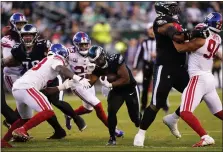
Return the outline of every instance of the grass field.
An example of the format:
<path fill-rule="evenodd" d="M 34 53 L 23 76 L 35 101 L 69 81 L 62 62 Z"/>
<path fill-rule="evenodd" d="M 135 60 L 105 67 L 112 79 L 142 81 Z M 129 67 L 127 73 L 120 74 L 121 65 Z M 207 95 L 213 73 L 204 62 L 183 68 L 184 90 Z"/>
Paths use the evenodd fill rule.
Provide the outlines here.
<path fill-rule="evenodd" d="M 193 144 L 199 141 L 199 138 L 191 128 L 181 120 L 179 122 L 179 128 L 182 134 L 182 138 L 178 140 L 170 133 L 168 128 L 162 123 L 162 117 L 165 115 L 163 111 L 159 112 L 156 119 L 152 125 L 147 132 L 146 137 L 145 144 L 145 148 L 138 148 L 133 146 L 133 141 L 134 137 L 138 130 L 130 120 L 127 113 L 125 104 L 124 104 L 118 113 L 118 127 L 123 130 L 125 134 L 124 138 L 117 138 L 117 146 L 105 146 L 108 140 L 108 131 L 106 127 L 97 118 L 95 112 L 83 116 L 88 126 L 87 129 L 80 133 L 77 128 L 74 124 L 72 130 L 67 130 L 67 135 L 64 139 L 58 140 L 49 140 L 45 139 L 53 133 L 53 129 L 45 122 L 28 132 L 35 138 L 30 141 L 26 143 L 10 143 L 15 147 L 12 149 L 2 149 L 2 151 L 222 151 L 222 122 L 211 114 L 205 104 L 206 103 L 201 103 L 199 107 L 196 109 L 195 114 L 200 120 L 204 127 L 208 132 L 215 140 L 216 144 L 210 147 L 194 148 L 191 147 Z M 172 112 L 176 109 L 180 102 L 180 93 L 172 92 L 169 97 L 170 103 L 171 105 L 170 112 Z M 81 104 L 80 99 L 74 96 L 66 96 L 64 101 L 68 101 L 75 109 Z M 64 116 L 58 109 L 54 108 L 56 112 L 58 118 L 63 127 L 66 128 L 65 123 Z M 11 96 L 7 96 L 8 102 L 10 106 L 15 107 L 15 103 Z M 107 108 L 106 99 L 100 95 L 98 96 L 101 100 L 105 109 Z M 2 125 L 2 135 L 8 130 Z M 222 91 L 219 91 L 219 94 L 222 101 Z M 1 121 L 3 121 L 3 116 Z"/>

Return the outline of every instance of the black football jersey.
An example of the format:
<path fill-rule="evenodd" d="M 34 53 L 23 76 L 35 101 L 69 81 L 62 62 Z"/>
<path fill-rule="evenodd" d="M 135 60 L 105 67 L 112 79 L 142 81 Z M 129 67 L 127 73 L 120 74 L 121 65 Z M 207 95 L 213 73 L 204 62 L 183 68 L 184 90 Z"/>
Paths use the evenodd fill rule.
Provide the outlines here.
<path fill-rule="evenodd" d="M 48 49 L 50 45 L 50 42 L 47 40 L 37 40 L 37 41 L 34 45 L 31 52 L 29 53 L 27 53 L 25 45 L 22 43 L 16 43 L 13 48 L 12 47 L 11 53 L 15 60 L 16 60 L 22 63 L 23 67 L 24 67 L 24 71 L 22 72 L 25 72 L 34 66 L 44 58 L 47 56 Z"/>
<path fill-rule="evenodd" d="M 165 35 L 158 33 L 158 28 L 163 25 L 169 23 L 173 23 L 178 26 L 178 30 L 182 32 L 182 28 L 180 23 L 178 22 L 180 21 L 169 16 L 160 16 L 156 18 L 153 25 L 153 28 L 156 40 L 157 55 L 156 60 L 156 64 L 161 65 L 184 65 L 185 63 L 186 57 L 186 53 L 179 53 L 175 48 L 171 38 Z"/>
<path fill-rule="evenodd" d="M 118 68 L 123 64 L 125 64 L 124 61 L 125 63 L 124 57 L 122 55 L 118 54 L 114 54 L 112 55 L 108 55 L 107 57 L 108 67 L 104 69 L 98 67 L 97 66 L 93 72 L 93 74 L 94 74 L 99 77 L 102 76 L 106 76 L 108 74 L 115 74 L 117 75 Z M 121 86 L 113 88 L 114 89 L 122 91 L 135 89 L 136 83 L 136 82 L 130 70 L 127 66 L 126 64 L 126 67 L 128 71 L 130 79 L 130 80 L 129 84 L 128 84 Z"/>

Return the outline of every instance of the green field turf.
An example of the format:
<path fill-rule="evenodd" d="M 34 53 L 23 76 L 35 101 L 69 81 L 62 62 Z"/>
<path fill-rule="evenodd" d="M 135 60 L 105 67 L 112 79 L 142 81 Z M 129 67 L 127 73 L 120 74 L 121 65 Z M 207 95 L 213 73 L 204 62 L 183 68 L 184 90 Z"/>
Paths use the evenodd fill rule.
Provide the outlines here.
<path fill-rule="evenodd" d="M 123 130 L 125 134 L 124 138 L 117 138 L 117 146 L 104 146 L 107 142 L 109 137 L 107 128 L 100 121 L 96 116 L 95 112 L 83 116 L 88 126 L 87 129 L 82 132 L 79 132 L 75 124 L 70 131 L 66 129 L 67 133 L 66 138 L 59 140 L 49 140 L 45 139 L 53 133 L 53 129 L 45 122 L 36 127 L 29 131 L 30 135 L 35 138 L 31 140 L 26 143 L 10 143 L 15 147 L 12 149 L 2 149 L 2 151 L 222 151 L 222 122 L 211 114 L 205 104 L 206 103 L 201 103 L 199 107 L 196 109 L 195 114 L 200 120 L 204 127 L 208 132 L 215 140 L 216 144 L 210 147 L 194 148 L 190 147 L 194 144 L 199 141 L 199 137 L 195 133 L 186 123 L 181 120 L 179 122 L 179 128 L 182 134 L 182 138 L 178 140 L 170 133 L 168 128 L 162 123 L 162 117 L 166 114 L 161 110 L 158 114 L 157 118 L 147 132 L 146 137 L 145 144 L 145 148 L 138 148 L 133 146 L 133 141 L 134 137 L 138 130 L 130 120 L 127 113 L 125 104 L 123 105 L 118 114 L 118 127 Z M 169 97 L 170 103 L 171 105 L 170 112 L 172 112 L 176 109 L 180 102 L 180 93 L 172 92 Z M 65 97 L 65 100 L 69 102 L 74 108 L 77 108 L 81 103 L 80 99 L 74 96 L 69 95 Z M 58 109 L 54 108 L 57 116 L 61 124 L 65 128 L 65 123 L 64 116 Z M 8 102 L 10 106 L 15 107 L 15 103 L 11 96 L 7 96 Z M 100 95 L 98 95 L 102 102 L 105 109 L 107 108 L 106 99 Z M 2 125 L 2 135 L 8 130 Z M 219 91 L 219 94 L 222 101 L 222 91 Z M 1 121 L 3 121 L 3 116 Z"/>

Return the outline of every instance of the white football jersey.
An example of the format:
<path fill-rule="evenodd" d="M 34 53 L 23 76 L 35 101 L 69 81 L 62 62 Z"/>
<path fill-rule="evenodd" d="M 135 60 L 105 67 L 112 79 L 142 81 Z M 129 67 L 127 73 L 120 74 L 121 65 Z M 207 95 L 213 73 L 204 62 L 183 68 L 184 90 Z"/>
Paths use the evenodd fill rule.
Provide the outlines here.
<path fill-rule="evenodd" d="M 221 51 L 222 48 L 220 47 L 221 45 L 221 37 L 217 34 L 213 32 L 210 31 L 210 35 L 206 40 L 204 45 L 196 51 L 189 54 L 188 66 L 188 70 L 190 77 L 197 75 L 199 75 L 209 72 L 207 73 L 211 73 L 212 68 L 213 64 L 213 56 L 217 53 L 215 52 Z"/>
<path fill-rule="evenodd" d="M 43 89 L 47 84 L 48 81 L 51 80 L 55 79 L 57 77 L 58 73 L 55 69 L 58 65 L 65 65 L 65 63 L 66 63 L 64 58 L 58 55 L 52 55 L 47 57 L 42 60 L 35 66 L 29 70 L 20 78 L 13 84 L 13 90 L 20 89 L 24 89 L 33 88 L 33 87 L 39 90 Z"/>
<path fill-rule="evenodd" d="M 1 39 L 2 54 L 2 58 L 6 58 L 10 56 L 11 56 L 11 50 L 14 45 L 15 45 L 15 41 L 13 39 L 12 40 L 10 35 L 9 35 L 5 36 Z M 21 66 L 11 67 L 5 67 L 3 71 L 5 75 L 20 75 L 21 72 L 23 68 L 22 65 Z"/>
<path fill-rule="evenodd" d="M 85 76 L 87 73 L 87 66 L 90 62 L 88 58 L 83 56 L 78 53 L 75 47 L 70 47 L 72 48 L 68 48 L 69 52 L 69 67 L 72 72 L 79 76 L 84 77 L 85 77 Z"/>

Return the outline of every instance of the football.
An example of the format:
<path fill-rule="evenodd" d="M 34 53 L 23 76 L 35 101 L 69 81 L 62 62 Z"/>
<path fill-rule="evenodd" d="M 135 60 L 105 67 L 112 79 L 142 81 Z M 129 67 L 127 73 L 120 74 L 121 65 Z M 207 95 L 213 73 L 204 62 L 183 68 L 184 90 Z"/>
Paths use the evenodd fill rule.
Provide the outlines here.
<path fill-rule="evenodd" d="M 109 74 L 105 75 L 107 76 L 108 83 L 109 81 L 110 83 L 115 81 L 116 79 L 117 81 L 118 76 L 115 74 Z M 105 78 L 105 76 L 101 76 L 102 78 L 103 81 Z"/>

